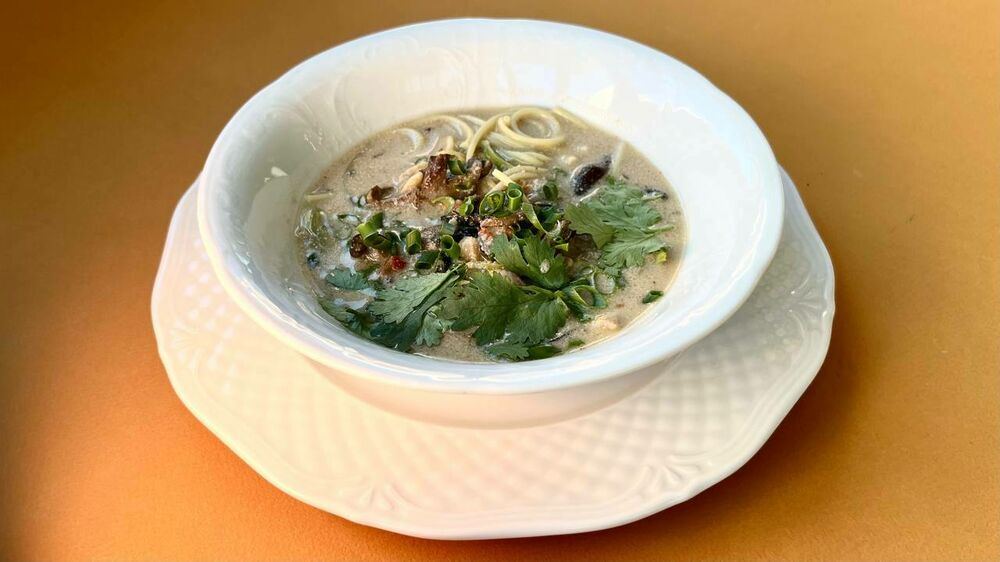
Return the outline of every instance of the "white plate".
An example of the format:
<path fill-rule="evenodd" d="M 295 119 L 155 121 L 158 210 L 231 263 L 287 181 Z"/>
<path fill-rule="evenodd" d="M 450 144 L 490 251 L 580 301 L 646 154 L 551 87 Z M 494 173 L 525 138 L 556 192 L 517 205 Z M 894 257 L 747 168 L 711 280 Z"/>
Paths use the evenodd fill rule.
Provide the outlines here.
<path fill-rule="evenodd" d="M 636 394 L 590 415 L 550 425 L 508 430 L 460 429 L 414 421 L 384 412 L 345 393 L 317 372 L 308 361 L 267 334 L 226 298 L 206 259 L 196 223 L 194 199 L 190 191 L 182 199 L 173 218 L 152 298 L 153 321 L 161 356 L 176 392 L 193 414 L 269 482 L 306 503 L 360 523 L 414 536 L 450 539 L 513 537 L 581 532 L 626 524 L 688 499 L 735 471 L 759 449 L 814 377 L 828 349 L 834 308 L 832 263 L 789 178 L 783 173 L 786 202 L 784 233 L 777 255 L 750 299 L 722 327 L 663 366 L 663 374 Z"/>

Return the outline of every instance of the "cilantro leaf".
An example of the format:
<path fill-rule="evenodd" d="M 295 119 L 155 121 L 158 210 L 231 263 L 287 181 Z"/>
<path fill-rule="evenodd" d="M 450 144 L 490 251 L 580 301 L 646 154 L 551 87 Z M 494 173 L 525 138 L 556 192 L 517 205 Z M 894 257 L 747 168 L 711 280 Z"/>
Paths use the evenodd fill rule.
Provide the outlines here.
<path fill-rule="evenodd" d="M 491 251 L 495 260 L 507 269 L 532 281 L 542 287 L 553 290 L 561 288 L 567 281 L 564 257 L 556 254 L 554 248 L 533 234 L 528 234 L 524 239 L 524 245 L 523 249 L 517 241 L 508 239 L 505 234 L 500 234 L 493 239 Z"/>
<path fill-rule="evenodd" d="M 416 337 L 414 344 L 420 346 L 425 346 L 432 347 L 440 344 L 443 333 L 451 328 L 452 321 L 440 318 L 435 312 L 440 307 L 436 307 L 429 310 L 423 319 L 421 327 Z"/>
<path fill-rule="evenodd" d="M 623 268 L 643 266 L 646 255 L 667 248 L 658 234 L 671 227 L 656 227 L 663 217 L 645 198 L 642 190 L 619 180 L 609 178 L 606 185 L 590 199 L 566 209 L 566 215 L 575 231 L 590 234 L 602 252 L 599 263 L 608 273 L 617 276 Z"/>
<path fill-rule="evenodd" d="M 578 233 L 589 234 L 598 248 L 601 248 L 613 239 L 615 228 L 601 220 L 601 216 L 592 208 L 588 205 L 584 204 L 568 206 L 565 211 L 565 216 L 570 222 L 570 227 Z"/>
<path fill-rule="evenodd" d="M 366 312 L 353 309 L 346 306 L 337 304 L 333 301 L 328 299 L 321 299 L 319 302 L 321 308 L 340 323 L 352 331 L 360 335 L 366 335 L 371 319 Z"/>
<path fill-rule="evenodd" d="M 454 280 L 455 272 L 444 272 L 404 278 L 400 279 L 391 287 L 378 293 L 375 300 L 368 306 L 372 314 L 381 317 L 382 321 L 390 323 L 400 323 L 430 295 L 446 283 Z"/>
<path fill-rule="evenodd" d="M 430 341 L 435 337 L 424 332 L 425 317 L 429 310 L 447 297 L 460 277 L 458 270 L 452 270 L 448 272 L 401 279 L 391 288 L 380 292 L 376 298 L 368 307 L 369 311 L 379 318 L 370 330 L 371 337 L 384 345 L 402 351 L 407 351 L 416 343 L 419 337 L 423 341 Z"/>
<path fill-rule="evenodd" d="M 326 282 L 340 289 L 356 291 L 372 287 L 365 275 L 345 267 L 337 267 L 325 277 Z"/>
<path fill-rule="evenodd" d="M 486 353 L 495 358 L 504 358 L 516 361 L 528 358 L 529 354 L 528 348 L 525 344 L 505 342 L 496 342 L 483 348 Z"/>
<path fill-rule="evenodd" d="M 459 289 L 455 295 L 444 302 L 444 315 L 455 319 L 451 329 L 464 330 L 474 326 L 478 326 L 473 336 L 479 346 L 503 338 L 508 324 L 522 298 L 522 290 L 504 277 L 483 272 L 475 272 L 470 275 L 471 283 Z"/>
<path fill-rule="evenodd" d="M 605 186 L 593 199 L 586 202 L 604 222 L 618 230 L 641 230 L 651 228 L 662 219 L 658 211 L 644 200 L 642 189 L 620 182 L 613 182 Z"/>
<path fill-rule="evenodd" d="M 666 244 L 662 240 L 656 231 L 650 232 L 627 230 L 617 232 L 612 242 L 605 246 L 599 261 L 601 266 L 613 273 L 617 273 L 622 269 L 628 267 L 638 267 L 644 264 L 646 255 L 666 248 Z"/>
<path fill-rule="evenodd" d="M 559 354 L 563 351 L 556 346 L 548 345 L 541 345 L 529 346 L 525 344 L 505 341 L 500 341 L 485 347 L 483 351 L 495 358 L 503 358 L 515 361 L 527 359 L 532 360 L 542 359 L 554 356 Z"/>
<path fill-rule="evenodd" d="M 507 331 L 511 335 L 507 338 L 513 342 L 535 345 L 552 338 L 564 326 L 568 316 L 569 308 L 561 298 L 538 294 L 524 299 L 517 307 L 512 317 Z"/>

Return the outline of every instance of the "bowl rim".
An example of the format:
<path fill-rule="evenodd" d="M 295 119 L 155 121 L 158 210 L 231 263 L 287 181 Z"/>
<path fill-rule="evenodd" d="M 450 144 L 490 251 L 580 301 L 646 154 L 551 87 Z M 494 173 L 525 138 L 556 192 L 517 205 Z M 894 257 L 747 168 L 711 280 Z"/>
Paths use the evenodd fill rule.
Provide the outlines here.
<path fill-rule="evenodd" d="M 742 306 L 757 285 L 777 251 L 783 225 L 784 201 L 778 164 L 764 134 L 745 110 L 730 97 L 695 70 L 671 56 L 636 41 L 607 32 L 573 24 L 522 18 L 456 18 L 428 21 L 391 28 L 353 39 L 317 53 L 294 66 L 252 96 L 229 120 L 213 144 L 197 184 L 197 218 L 202 240 L 212 268 L 228 296 L 261 327 L 298 352 L 326 366 L 373 381 L 426 391 L 481 394 L 520 394 L 535 393 L 595 383 L 632 372 L 673 356 L 714 331 Z M 439 26 L 484 25 L 532 25 L 617 43 L 644 56 L 664 59 L 673 65 L 685 81 L 699 82 L 725 105 L 730 118 L 752 144 L 751 150 L 763 162 L 761 183 L 770 194 L 768 201 L 774 205 L 770 219 L 764 222 L 751 264 L 736 276 L 725 294 L 679 338 L 656 343 L 668 344 L 654 351 L 648 346 L 629 355 L 629 360 L 617 363 L 608 362 L 583 370 L 549 369 L 549 373 L 512 380 L 488 376 L 457 379 L 433 375 L 445 365 L 458 366 L 496 375 L 552 364 L 561 359 L 572 358 L 585 350 L 554 358 L 518 363 L 479 364 L 431 358 L 391 350 L 398 363 L 388 365 L 343 352 L 332 340 L 275 313 L 276 305 L 267 306 L 250 295 L 230 260 L 225 259 L 223 245 L 219 242 L 221 227 L 214 223 L 210 211 L 210 182 L 229 139 L 247 116 L 266 106 L 267 97 L 284 86 L 291 78 L 339 50 L 352 48 L 418 29 Z M 599 343 L 602 348 L 613 345 L 620 335 Z M 344 338 L 361 339 L 345 331 Z M 427 364 L 427 368 L 412 364 Z"/>

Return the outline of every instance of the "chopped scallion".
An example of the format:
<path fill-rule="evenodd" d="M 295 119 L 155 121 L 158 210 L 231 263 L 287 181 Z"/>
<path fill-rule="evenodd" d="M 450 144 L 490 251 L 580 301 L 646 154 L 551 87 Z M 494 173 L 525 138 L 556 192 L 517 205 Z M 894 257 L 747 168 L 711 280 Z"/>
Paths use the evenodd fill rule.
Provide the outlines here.
<path fill-rule="evenodd" d="M 664 293 L 658 290 L 651 290 L 643 297 L 642 302 L 643 304 L 647 304 L 655 301 L 662 297 Z"/>

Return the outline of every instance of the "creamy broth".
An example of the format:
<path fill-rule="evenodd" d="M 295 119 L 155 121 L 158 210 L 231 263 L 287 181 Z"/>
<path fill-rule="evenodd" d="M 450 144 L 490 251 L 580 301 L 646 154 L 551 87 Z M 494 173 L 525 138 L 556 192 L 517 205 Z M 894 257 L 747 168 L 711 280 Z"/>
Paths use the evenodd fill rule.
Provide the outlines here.
<path fill-rule="evenodd" d="M 469 144 L 493 115 L 514 110 L 478 109 L 420 118 L 377 133 L 333 162 L 303 201 L 302 224 L 297 231 L 305 273 L 314 283 L 317 298 L 337 306 L 362 310 L 379 289 L 342 290 L 326 280 L 338 268 L 373 270 L 363 275 L 375 281 L 382 290 L 393 285 L 396 276 L 410 276 L 418 256 L 402 249 L 407 240 L 400 240 L 395 252 L 367 249 L 361 258 L 356 227 L 379 210 L 386 229 L 395 224 L 421 231 L 423 250 L 439 248 L 435 233 L 447 222 L 465 220 L 448 211 L 449 200 L 412 195 L 427 185 L 424 181 L 431 172 L 429 158 L 449 152 L 449 166 L 462 166 L 471 172 Z M 576 350 L 615 335 L 651 306 L 652 294 L 666 292 L 677 270 L 685 236 L 684 218 L 679 203 L 663 174 L 635 149 L 614 136 L 557 109 L 538 118 L 521 118 L 513 132 L 541 139 L 556 137 L 546 116 L 557 121 L 560 142 L 526 151 L 502 146 L 504 139 L 500 127 L 483 135 L 483 142 L 470 153 L 482 159 L 486 168 L 500 168 L 483 155 L 487 145 L 505 164 L 505 175 L 492 172 L 478 179 L 461 201 L 477 201 L 494 190 L 507 189 L 505 202 L 514 199 L 517 191 L 503 185 L 511 178 L 537 209 L 552 210 L 587 202 L 601 194 L 612 181 L 643 190 L 642 205 L 648 205 L 662 216 L 656 236 L 667 248 L 644 255 L 640 267 L 609 268 L 617 274 L 604 275 L 599 268 L 592 284 L 608 303 L 603 308 L 588 308 L 582 319 L 570 314 L 556 335 L 542 343 L 546 354 Z M 516 213 L 503 219 L 481 219 L 477 235 L 466 230 L 466 243 L 453 236 L 462 250 L 462 258 L 437 264 L 435 272 L 460 265 L 465 273 L 482 269 L 502 274 L 520 283 L 525 279 L 503 272 L 490 259 L 490 235 L 494 230 L 513 237 L 512 229 L 529 230 L 524 213 Z M 588 236 L 574 231 L 566 217 L 553 223 L 559 235 L 537 233 L 566 255 L 567 271 L 587 270 L 586 264 L 602 264 L 603 255 Z M 473 327 L 458 331 L 444 331 L 437 346 L 414 344 L 409 352 L 463 361 L 488 362 L 497 361 L 472 339 Z M 545 184 L 558 188 L 557 202 L 544 198 Z M 483 227 L 490 221 L 520 221 L 515 226 Z M 587 166 L 594 167 L 591 176 L 606 172 L 588 188 Z"/>

